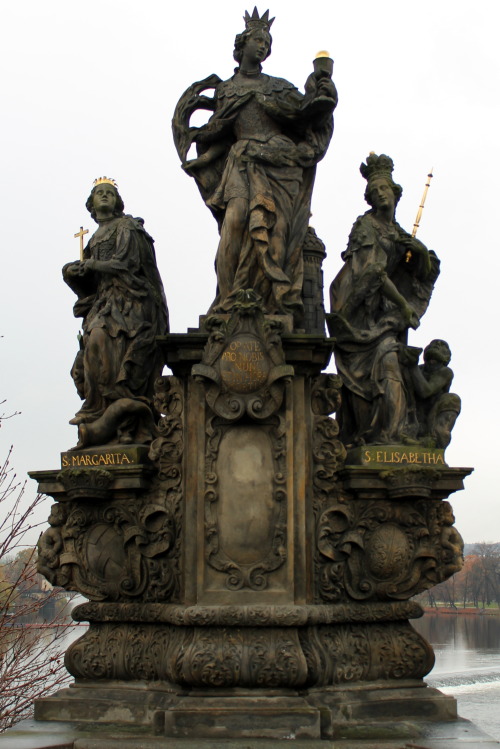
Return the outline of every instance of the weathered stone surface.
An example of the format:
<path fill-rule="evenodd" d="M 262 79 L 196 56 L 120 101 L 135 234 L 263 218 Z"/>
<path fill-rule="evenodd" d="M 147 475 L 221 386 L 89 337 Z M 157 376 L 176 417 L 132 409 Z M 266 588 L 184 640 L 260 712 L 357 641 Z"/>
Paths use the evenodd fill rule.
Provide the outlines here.
<path fill-rule="evenodd" d="M 76 678 L 85 680 L 164 681 L 192 688 L 299 688 L 378 680 L 421 679 L 431 670 L 434 660 L 432 649 L 407 621 L 371 621 L 301 627 L 180 626 L 163 623 L 140 623 L 124 622 L 92 623 L 88 632 L 70 646 L 66 654 L 66 667 Z"/>
<path fill-rule="evenodd" d="M 335 338 L 335 356 L 337 368 L 343 380 L 343 404 L 340 411 L 341 437 L 347 447 L 407 445 L 408 452 L 415 446 L 443 449 L 449 444 L 452 430 L 461 407 L 460 398 L 449 392 L 454 373 L 448 366 L 451 356 L 448 344 L 440 339 L 433 340 L 424 350 L 424 364 L 418 367 L 418 358 L 422 350 L 407 345 L 408 330 L 417 328 L 428 306 L 440 265 L 437 256 L 412 235 L 404 231 L 395 220 L 395 210 L 403 189 L 392 180 L 393 161 L 384 154 L 378 156 L 372 152 L 359 169 L 367 182 L 365 198 L 372 208 L 357 219 L 352 229 L 346 251 L 342 255 L 344 265 L 332 283 L 330 290 L 331 312 L 327 317 L 330 334 Z"/>
<path fill-rule="evenodd" d="M 277 740 L 314 739 L 321 739 L 321 713 L 315 706 L 309 705 L 304 697 L 294 696 L 261 695 L 245 695 L 229 697 L 222 701 L 217 697 L 206 696 L 186 697 L 165 714 L 165 733 L 167 737 L 190 738 L 261 738 L 273 738 Z"/>
<path fill-rule="evenodd" d="M 245 296 L 231 318 L 218 320 L 209 338 L 191 337 L 191 350 L 168 338 L 180 365 L 176 375 L 159 378 L 156 384 L 155 407 L 162 416 L 145 465 L 66 469 L 45 482 L 56 499 L 50 529 L 41 539 L 40 563 L 48 577 L 85 594 L 95 602 L 78 607 L 74 616 L 91 622 L 87 633 L 69 647 L 65 661 L 77 684 L 150 684 L 154 695 L 122 705 L 117 692 L 110 702 L 98 694 L 82 703 L 66 693 L 37 708 L 39 716 L 51 721 L 61 714 L 74 721 L 93 716 L 108 724 L 113 716 L 125 723 L 141 723 L 150 731 L 161 725 L 170 737 L 251 736 L 283 738 L 288 735 L 329 738 L 347 708 L 334 701 L 297 703 L 293 728 L 283 690 L 302 690 L 304 696 L 340 686 L 384 684 L 397 703 L 400 684 L 419 684 L 433 666 L 432 649 L 406 621 L 422 612 L 409 598 L 459 568 L 462 541 L 453 528 L 452 508 L 442 499 L 460 486 L 466 470 L 430 467 L 348 466 L 334 413 L 340 403 L 340 378 L 321 373 L 322 362 L 332 348 L 327 342 L 283 333 L 279 326 L 267 327 L 255 297 Z M 269 357 L 265 384 L 255 377 L 252 386 L 233 393 L 219 366 L 235 341 Z M 255 721 L 246 729 L 248 706 L 261 689 L 268 695 L 281 690 L 280 703 L 274 710 L 256 708 Z M 87 485 L 89 495 L 75 494 L 72 482 L 85 473 L 105 485 L 102 496 L 92 495 L 90 480 L 80 482 L 78 492 Z M 116 484 L 131 471 L 144 478 L 143 488 Z M 421 710 L 441 719 L 448 708 L 424 700 Z M 268 391 L 280 378 L 270 379 L 273 369 L 289 377 L 272 396 Z M 362 727 L 365 719 L 350 702 L 353 722 Z M 184 689 L 200 690 L 200 697 L 179 700 Z M 232 397 L 239 399 L 231 413 L 223 415 Z M 254 410 L 257 393 L 267 414 Z"/>
<path fill-rule="evenodd" d="M 77 726 L 73 723 L 52 722 L 46 723 L 30 720 L 26 720 L 0 736 L 0 746 L 4 749 L 156 749 L 165 746 L 165 738 L 148 734 L 139 728 L 125 731 L 118 726 L 86 725 Z M 460 719 L 456 721 L 436 722 L 416 721 L 396 721 L 360 726 L 367 738 L 335 740 L 335 749 L 403 749 L 455 749 L 459 747 L 466 749 L 498 749 L 500 742 L 493 740 L 468 721 Z M 179 739 L 168 737 L 168 749 L 276 749 L 277 739 L 221 739 Z M 321 739 L 294 739 L 293 749 L 319 749 L 330 744 Z"/>
<path fill-rule="evenodd" d="M 361 603 L 352 601 L 342 604 L 286 605 L 266 605 L 256 604 L 243 606 L 205 605 L 186 606 L 171 604 L 147 603 L 87 603 L 76 606 L 71 613 L 75 621 L 106 622 L 133 622 L 158 623 L 162 622 L 179 626 L 248 626 L 252 627 L 287 626 L 295 627 L 320 624 L 395 621 L 417 618 L 423 616 L 423 610 L 419 604 L 414 601 L 395 602 Z"/>
<path fill-rule="evenodd" d="M 308 77 L 303 95 L 289 81 L 262 74 L 261 63 L 271 53 L 270 20 L 267 12 L 260 18 L 255 8 L 254 14 L 245 16 L 246 30 L 236 37 L 234 55 L 239 67 L 227 82 L 214 75 L 193 84 L 182 95 L 176 107 L 172 123 L 175 143 L 184 170 L 195 179 L 203 199 L 217 220 L 220 236 L 216 259 L 217 295 L 211 307 L 212 312 L 230 312 L 241 290 L 253 288 L 262 298 L 267 314 L 293 314 L 295 329 L 304 329 L 304 307 L 303 302 L 304 268 L 303 246 L 308 226 L 316 165 L 326 153 L 333 131 L 333 112 L 337 103 L 337 93 L 331 77 L 334 62 L 327 57 L 315 62 L 314 72 Z M 213 112 L 206 125 L 194 127 L 189 124 L 192 114 L 199 108 Z M 186 160 L 192 143 L 197 146 L 197 158 Z M 216 89 L 213 100 L 205 93 L 207 89 Z"/>
<path fill-rule="evenodd" d="M 422 680 L 433 666 L 433 650 L 408 622 L 423 612 L 410 598 L 449 577 L 461 567 L 463 546 L 448 499 L 471 469 L 447 467 L 443 454 L 461 403 L 450 390 L 449 347 L 441 340 L 432 340 L 419 367 L 419 351 L 406 345 L 406 332 L 425 312 L 439 268 L 438 258 L 394 223 L 394 211 L 400 189 L 392 182 L 392 160 L 372 154 L 363 167 L 373 210 L 356 222 L 342 269 L 332 288 L 331 339 L 324 336 L 321 263 L 326 250 L 308 224 L 314 170 L 329 144 L 336 98 L 330 57 L 317 58 L 302 96 L 287 81 L 262 75 L 259 63 L 270 53 L 269 16 L 254 11 L 234 46 L 239 69 L 228 82 L 212 76 L 190 87 L 180 100 L 173 121 L 178 153 L 218 221 L 221 236 L 217 256 L 218 296 L 197 330 L 167 335 L 166 310 L 152 257 L 152 243 L 137 220 L 112 214 L 120 198 L 110 181 L 88 201 L 101 225 L 82 260 L 65 268 L 65 277 L 79 297 L 76 313 L 84 317 L 84 339 L 72 374 L 85 403 L 73 422 L 79 426 L 80 448 L 63 453 L 61 470 L 32 473 L 42 491 L 56 500 L 39 545 L 39 569 L 52 583 L 82 593 L 89 601 L 75 609 L 75 619 L 89 622 L 88 631 L 67 649 L 66 664 L 76 683 L 36 706 L 37 719 L 52 723 L 63 718 L 88 731 L 76 736 L 72 749 L 132 746 L 224 746 L 293 740 L 298 747 L 334 742 L 339 748 L 364 741 L 420 738 L 415 721 L 455 721 L 456 701 L 426 687 Z M 190 115 L 200 107 L 214 112 L 207 125 L 190 129 Z M 334 347 L 341 375 L 324 373 Z M 129 263 L 135 247 L 142 260 L 133 271 L 146 277 L 137 280 Z M 198 157 L 186 162 L 191 143 L 196 142 Z M 106 387 L 95 387 L 101 364 Z M 108 727 L 102 737 L 93 733 L 96 725 Z M 173 374 L 158 377 L 164 362 Z M 214 100 L 202 92 L 215 87 Z"/>
<path fill-rule="evenodd" d="M 161 352 L 156 339 L 169 331 L 168 314 L 162 283 L 157 269 L 153 241 L 144 228 L 144 221 L 123 213 L 124 204 L 114 181 L 105 177 L 97 179 L 85 206 L 99 226 L 78 261 L 65 264 L 62 277 L 78 297 L 74 307 L 74 316 L 83 318 L 80 346 L 71 373 L 79 395 L 84 403 L 70 423 L 78 426 L 78 449 L 90 446 L 110 445 L 118 450 L 120 445 L 133 443 L 148 444 L 154 437 L 155 427 L 152 407 L 153 383 L 162 370 Z"/>

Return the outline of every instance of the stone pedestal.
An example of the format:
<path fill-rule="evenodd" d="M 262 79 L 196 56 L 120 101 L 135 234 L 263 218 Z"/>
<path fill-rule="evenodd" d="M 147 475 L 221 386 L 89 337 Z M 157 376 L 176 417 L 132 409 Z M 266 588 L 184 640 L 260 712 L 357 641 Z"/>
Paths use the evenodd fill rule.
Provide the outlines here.
<path fill-rule="evenodd" d="M 57 500 L 40 544 L 40 568 L 53 583 L 84 594 L 90 601 L 76 608 L 74 618 L 91 623 L 88 631 L 67 650 L 66 666 L 75 679 L 74 686 L 36 704 L 36 719 L 141 726 L 152 734 L 183 738 L 218 738 L 329 739 L 343 737 L 349 725 L 363 725 L 407 715 L 434 721 L 456 717 L 455 703 L 421 681 L 433 666 L 433 650 L 408 622 L 422 613 L 410 597 L 447 578 L 461 566 L 462 543 L 446 496 L 460 488 L 469 470 L 448 468 L 444 461 L 400 458 L 406 448 L 391 446 L 392 463 L 385 455 L 352 455 L 349 466 L 333 414 L 339 403 L 340 378 L 323 373 L 332 352 L 329 338 L 287 333 L 287 320 L 266 318 L 255 303 L 238 307 L 233 315 L 207 318 L 201 331 L 169 336 L 163 342 L 166 361 L 174 374 L 157 382 L 156 406 L 162 415 L 148 455 L 133 447 L 64 453 L 61 470 L 33 473 L 43 491 Z"/>

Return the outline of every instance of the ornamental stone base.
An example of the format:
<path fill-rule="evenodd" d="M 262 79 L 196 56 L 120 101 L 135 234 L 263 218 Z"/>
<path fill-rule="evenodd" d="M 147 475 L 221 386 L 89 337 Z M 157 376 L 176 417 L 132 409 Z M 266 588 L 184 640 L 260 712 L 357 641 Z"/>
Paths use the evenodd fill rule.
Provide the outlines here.
<path fill-rule="evenodd" d="M 447 497 L 462 486 L 469 469 L 448 468 L 443 456 L 392 445 L 390 450 L 346 455 L 333 414 L 340 399 L 340 378 L 324 373 L 333 344 L 322 336 L 292 334 L 286 320 L 265 317 L 254 304 L 228 315 L 206 318 L 203 330 L 164 339 L 165 357 L 174 375 L 158 379 L 155 406 L 161 416 L 156 437 L 148 451 L 135 446 L 63 453 L 61 469 L 35 473 L 41 491 L 55 498 L 47 529 L 39 542 L 39 569 L 53 584 L 82 593 L 89 601 L 74 610 L 76 620 L 89 622 L 89 630 L 67 650 L 66 664 L 76 683 L 36 705 L 36 719 L 139 726 L 150 735 L 190 738 L 332 739 L 347 735 L 351 727 L 394 719 L 449 720 L 456 716 L 456 704 L 422 682 L 434 663 L 432 648 L 409 624 L 422 610 L 409 598 L 448 578 L 461 567 L 463 547 Z"/>

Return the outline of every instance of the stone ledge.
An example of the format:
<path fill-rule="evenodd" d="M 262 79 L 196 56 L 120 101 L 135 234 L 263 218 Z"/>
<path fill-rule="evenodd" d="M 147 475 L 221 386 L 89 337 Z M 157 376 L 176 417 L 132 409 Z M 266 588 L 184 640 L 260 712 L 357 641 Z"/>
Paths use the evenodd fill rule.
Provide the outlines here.
<path fill-rule="evenodd" d="M 498 749 L 500 742 L 488 736 L 468 720 L 458 720 L 434 723 L 422 721 L 414 722 L 398 721 L 405 736 L 403 740 L 384 732 L 384 737 L 379 734 L 376 725 L 366 738 L 329 740 L 313 739 L 280 740 L 272 739 L 178 739 L 152 735 L 143 730 L 127 731 L 118 726 L 85 726 L 61 722 L 47 722 L 31 720 L 23 721 L 0 736 L 0 749 L 275 749 L 279 745 L 293 749 L 458 749 Z M 409 738 L 414 728 L 420 738 Z"/>
<path fill-rule="evenodd" d="M 77 621 L 106 622 L 138 622 L 165 623 L 181 626 L 232 626 L 265 627 L 302 626 L 339 623 L 364 623 L 403 620 L 419 618 L 423 615 L 423 610 L 417 602 L 406 602 L 357 604 L 353 603 L 325 605 L 284 605 L 268 606 L 264 605 L 242 606 L 185 606 L 172 604 L 150 603 L 137 604 L 131 603 L 87 603 L 78 605 L 73 609 L 72 616 Z"/>
<path fill-rule="evenodd" d="M 120 491 L 137 491 L 149 488 L 154 469 L 153 465 L 143 464 L 126 465 L 101 467 L 88 467 L 59 469 L 38 471 L 30 471 L 29 476 L 38 482 L 38 492 L 50 496 L 59 501 L 71 500 L 67 488 L 61 480 L 60 474 L 64 471 L 77 470 L 91 472 L 96 472 L 105 470 L 110 472 L 111 478 L 108 490 L 109 494 Z"/>
<path fill-rule="evenodd" d="M 308 374 L 312 372 L 318 374 L 326 368 L 330 360 L 333 348 L 333 339 L 324 336 L 301 333 L 290 333 L 284 332 L 281 337 L 287 363 L 294 366 L 296 374 Z M 166 363 L 170 368 L 175 376 L 182 377 L 191 374 L 191 367 L 202 360 L 204 348 L 208 340 L 208 333 L 200 331 L 191 331 L 185 334 L 170 334 L 158 339 L 164 353 Z"/>
<path fill-rule="evenodd" d="M 394 500 L 435 499 L 439 500 L 446 499 L 451 494 L 464 488 L 463 481 L 475 469 L 467 467 L 416 467 L 412 466 L 404 467 L 370 467 L 358 465 L 345 465 L 339 473 L 339 477 L 345 490 L 351 492 L 354 499 L 390 499 Z"/>

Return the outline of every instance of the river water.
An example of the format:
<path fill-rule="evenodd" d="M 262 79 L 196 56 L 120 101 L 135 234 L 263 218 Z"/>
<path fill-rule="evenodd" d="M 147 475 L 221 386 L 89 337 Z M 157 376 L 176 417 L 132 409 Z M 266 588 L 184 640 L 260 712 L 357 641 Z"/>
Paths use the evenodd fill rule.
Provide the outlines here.
<path fill-rule="evenodd" d="M 435 667 L 425 680 L 428 684 L 457 699 L 459 716 L 470 720 L 495 739 L 500 739 L 500 615 L 464 614 L 442 614 L 426 613 L 422 619 L 412 621 L 412 625 L 430 642 L 434 649 L 436 657 Z"/>

